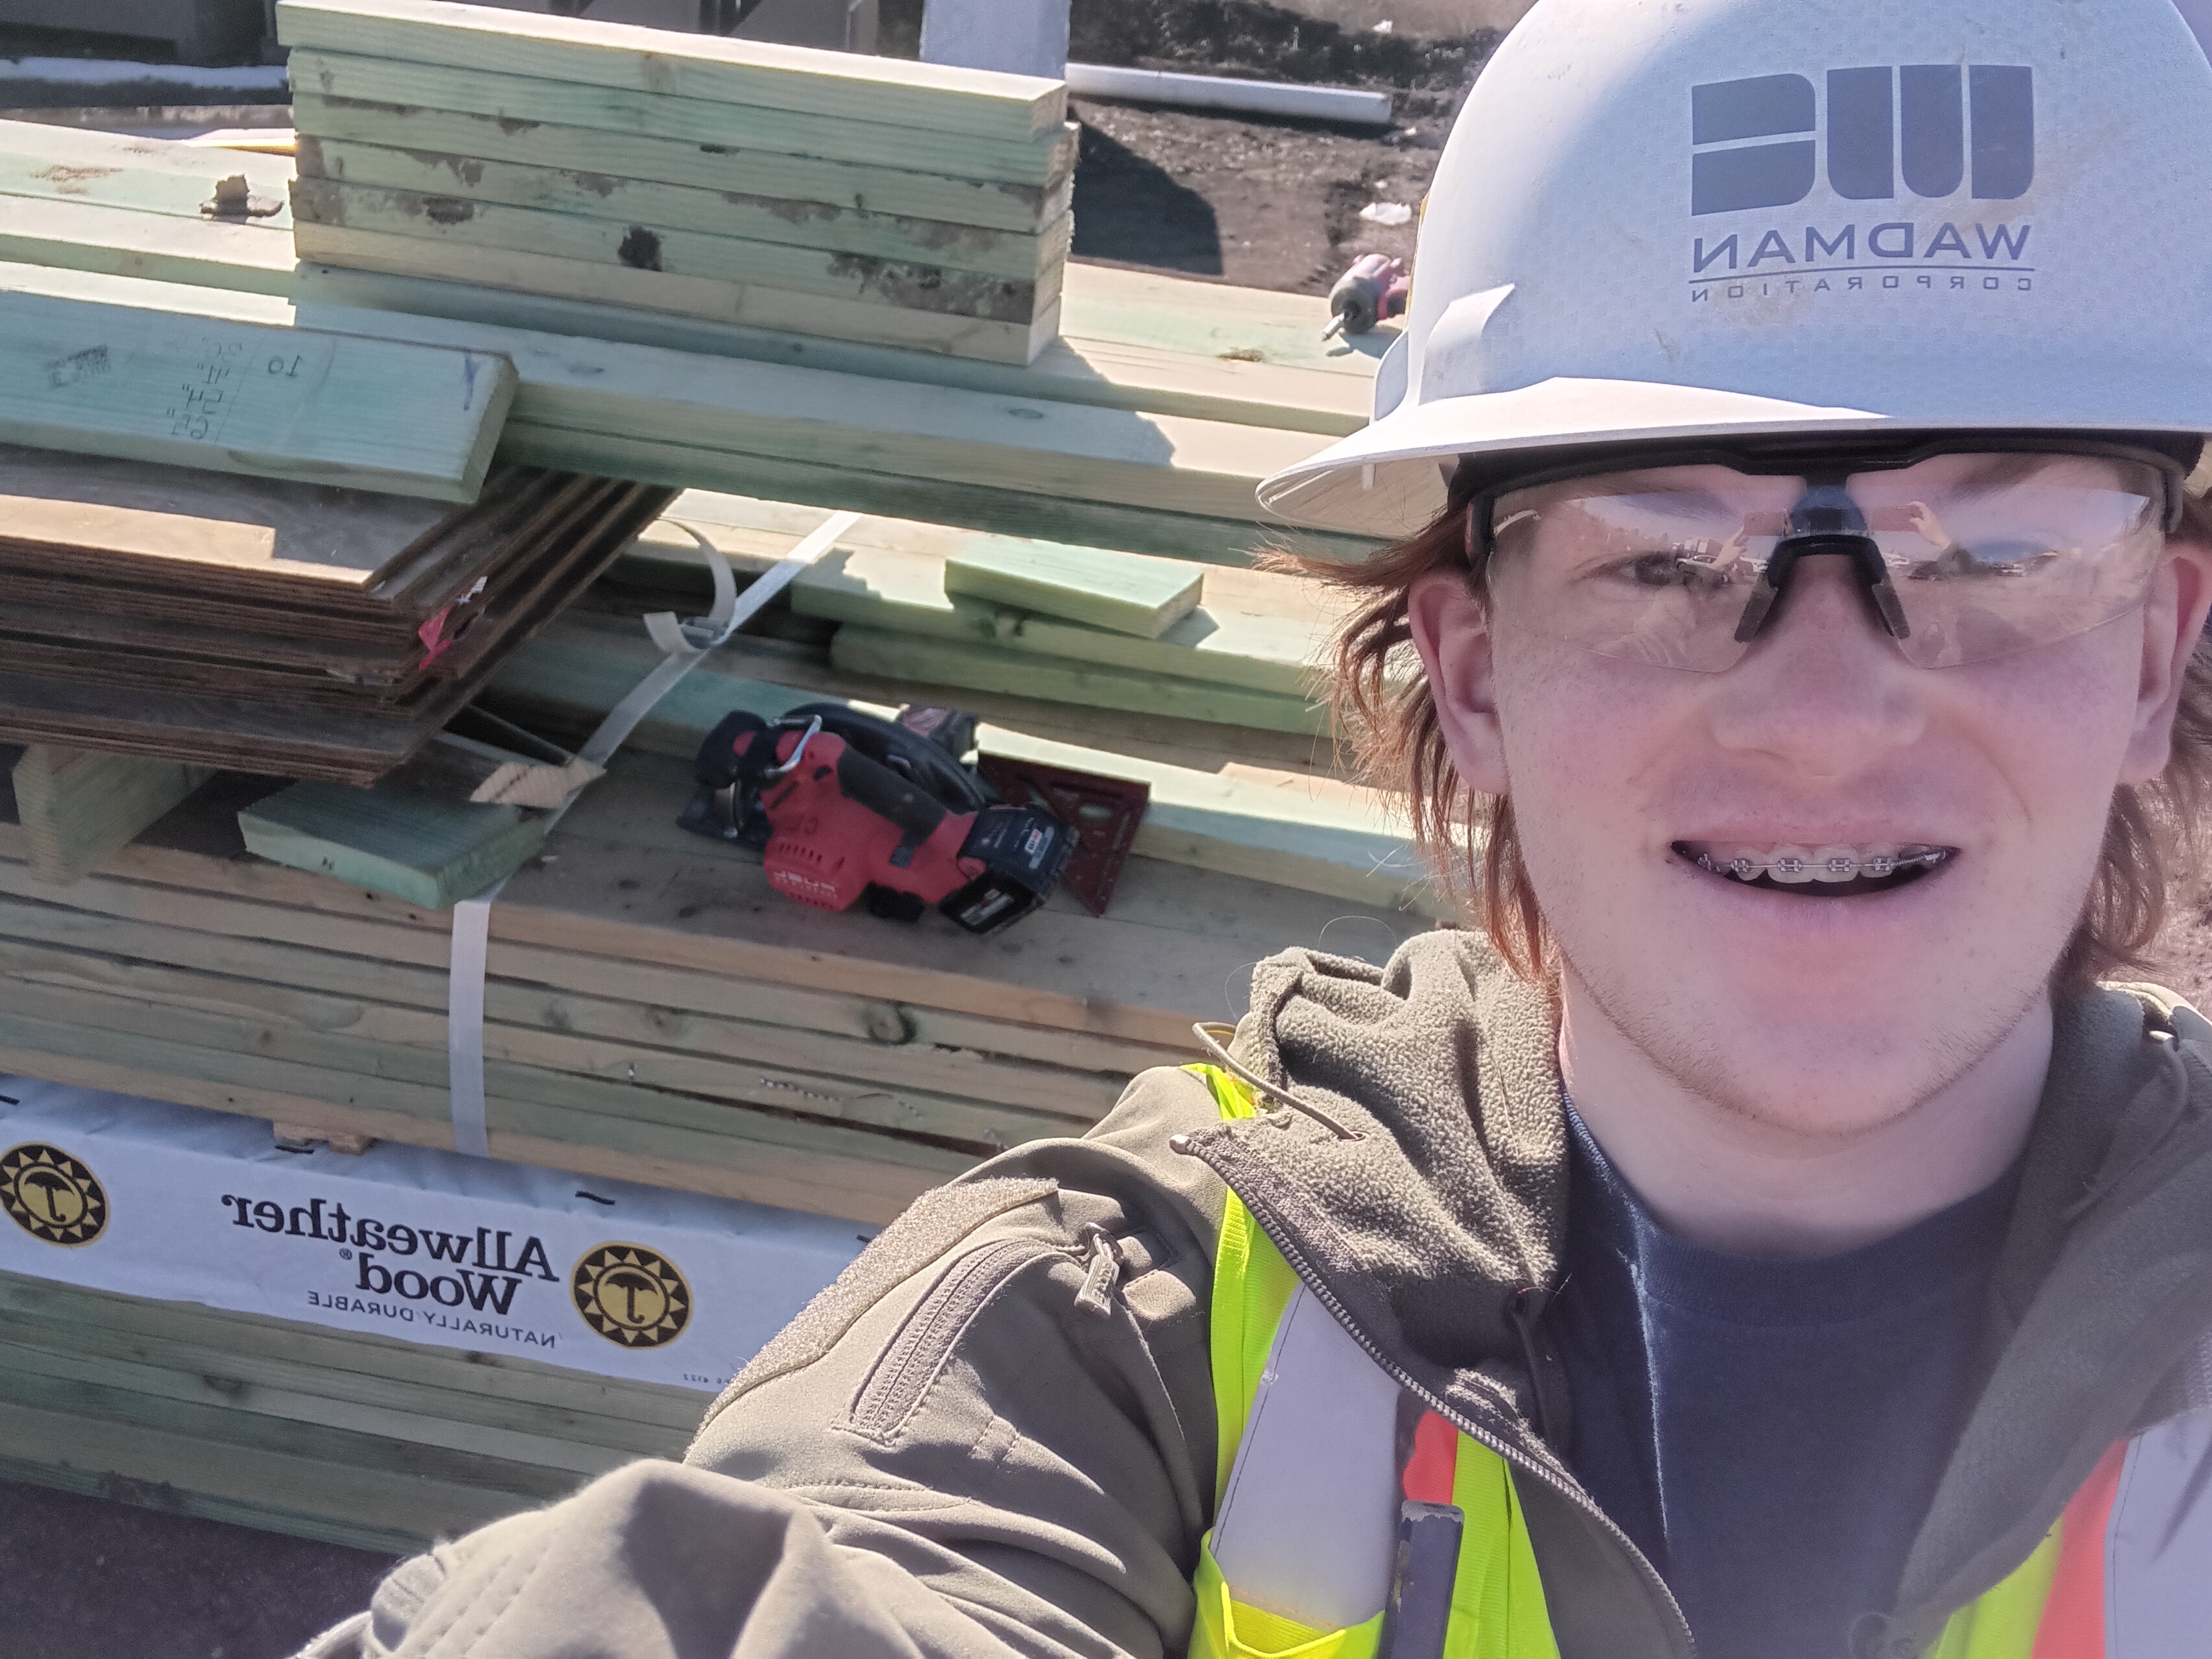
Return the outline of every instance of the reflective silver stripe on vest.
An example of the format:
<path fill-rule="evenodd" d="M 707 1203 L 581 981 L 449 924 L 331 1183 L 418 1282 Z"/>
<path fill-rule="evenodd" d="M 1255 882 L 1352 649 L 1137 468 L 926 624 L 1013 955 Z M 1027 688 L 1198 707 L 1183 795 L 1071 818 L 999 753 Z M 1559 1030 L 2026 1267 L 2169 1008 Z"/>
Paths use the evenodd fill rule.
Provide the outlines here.
<path fill-rule="evenodd" d="M 1323 1632 L 1357 1626 L 1382 1611 L 1395 1546 L 1399 1492 L 1395 1451 L 1397 1386 L 1302 1285 L 1286 1305 L 1249 1414 L 1211 1538 L 1213 1557 L 1237 1601 Z"/>
<path fill-rule="evenodd" d="M 2106 1653 L 2112 1659 L 2178 1659 L 2179 1656 L 2212 1652 L 2212 1410 L 2199 1409 L 2158 1425 L 2135 1437 L 2128 1448 L 2106 1537 Z"/>

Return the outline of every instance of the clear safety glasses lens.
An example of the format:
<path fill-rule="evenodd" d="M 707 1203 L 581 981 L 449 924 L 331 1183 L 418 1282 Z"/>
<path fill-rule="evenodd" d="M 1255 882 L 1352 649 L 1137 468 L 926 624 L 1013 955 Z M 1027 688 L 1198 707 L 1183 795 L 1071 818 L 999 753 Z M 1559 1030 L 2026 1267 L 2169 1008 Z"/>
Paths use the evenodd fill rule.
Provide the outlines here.
<path fill-rule="evenodd" d="M 1829 566 L 1863 587 L 1873 625 L 1889 632 L 1911 663 L 1931 668 L 1982 661 L 2087 632 L 2141 605 L 2164 544 L 2165 482 L 2150 465 L 2100 458 L 2009 454 L 1942 456 L 1897 471 L 1864 471 L 1826 485 L 1704 465 L 1580 479 L 1502 495 L 1492 506 L 1489 586 L 1499 620 L 1602 654 L 1708 673 L 1731 668 L 1781 617 L 1792 588 Z"/>

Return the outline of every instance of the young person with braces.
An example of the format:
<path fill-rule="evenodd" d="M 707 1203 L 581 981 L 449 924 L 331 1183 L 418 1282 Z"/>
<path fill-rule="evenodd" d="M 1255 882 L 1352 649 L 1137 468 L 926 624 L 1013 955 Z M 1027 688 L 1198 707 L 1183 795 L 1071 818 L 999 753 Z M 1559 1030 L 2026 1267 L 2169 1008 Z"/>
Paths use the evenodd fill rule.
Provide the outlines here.
<path fill-rule="evenodd" d="M 1264 488 L 1285 516 L 1400 541 L 1366 562 L 1318 569 L 1358 599 L 1335 663 L 1340 707 L 1475 924 L 1415 937 L 1383 968 L 1292 950 L 1256 968 L 1249 1012 L 1200 1066 L 1145 1074 L 1090 1137 L 1020 1147 L 921 1200 L 738 1379 L 682 1465 L 641 1463 L 408 1564 L 316 1656 L 1200 1656 L 1204 1659 L 2182 1659 L 2212 1644 L 2212 1027 L 2172 994 L 2130 984 L 2191 864 L 2212 785 L 2212 518 L 2203 504 L 2212 417 L 2212 65 L 2170 0 L 1539 0 L 1470 94 L 1431 195 L 1407 330 L 1379 370 L 1376 422 Z"/>

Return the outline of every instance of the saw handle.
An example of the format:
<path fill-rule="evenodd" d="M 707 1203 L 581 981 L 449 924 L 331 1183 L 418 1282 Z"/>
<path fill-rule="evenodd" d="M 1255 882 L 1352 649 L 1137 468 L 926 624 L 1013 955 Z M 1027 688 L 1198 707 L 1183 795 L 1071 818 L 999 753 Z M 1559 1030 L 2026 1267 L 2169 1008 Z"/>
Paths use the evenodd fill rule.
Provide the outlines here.
<path fill-rule="evenodd" d="M 919 786 L 846 743 L 836 760 L 836 778 L 842 794 L 898 826 L 909 842 L 916 843 L 927 840 L 948 815 L 948 809 Z"/>

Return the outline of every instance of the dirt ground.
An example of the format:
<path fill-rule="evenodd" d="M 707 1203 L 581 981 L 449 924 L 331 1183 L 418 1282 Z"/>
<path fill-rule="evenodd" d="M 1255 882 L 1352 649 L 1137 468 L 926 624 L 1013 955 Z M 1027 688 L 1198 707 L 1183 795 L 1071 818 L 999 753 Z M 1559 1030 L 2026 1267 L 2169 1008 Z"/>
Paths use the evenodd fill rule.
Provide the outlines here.
<path fill-rule="evenodd" d="M 1438 94 L 1406 94 L 1402 125 L 1382 137 L 1311 125 L 1228 120 L 1191 112 L 1077 100 L 1074 113 L 1083 127 L 1075 195 L 1075 254 L 1079 258 L 1152 266 L 1252 287 L 1322 295 L 1357 256 L 1370 251 L 1411 256 L 1416 225 L 1387 228 L 1358 216 L 1371 203 L 1395 203 L 1417 210 L 1436 166 L 1452 101 Z"/>

